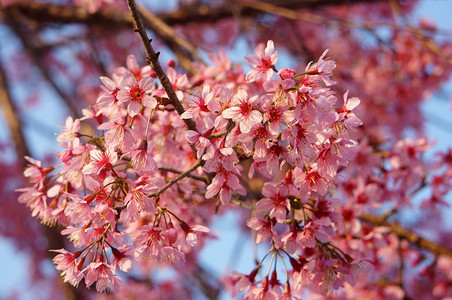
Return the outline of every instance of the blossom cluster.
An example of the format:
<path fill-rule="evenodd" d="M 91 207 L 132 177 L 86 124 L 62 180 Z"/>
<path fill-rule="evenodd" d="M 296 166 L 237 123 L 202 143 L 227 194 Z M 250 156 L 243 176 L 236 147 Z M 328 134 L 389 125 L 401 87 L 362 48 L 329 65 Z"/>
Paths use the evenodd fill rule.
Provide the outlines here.
<path fill-rule="evenodd" d="M 224 55 L 212 56 L 213 66 L 199 66 L 199 73 L 190 78 L 185 74 L 179 74 L 171 65 L 167 70 L 168 77 L 178 98 L 185 108 L 185 112 L 179 116 L 170 103 L 166 90 L 157 84 L 154 73 L 149 66 L 140 68 L 133 56 L 128 57 L 126 68 L 119 68 L 109 77 L 101 77 L 102 89 L 95 105 L 83 111 L 84 117 L 80 119 L 67 118 L 63 131 L 57 138 L 64 150 L 58 153 L 61 167 L 42 167 L 41 162 L 28 158 L 30 164 L 24 173 L 33 186 L 20 189 L 19 201 L 30 207 L 32 214 L 47 224 L 58 224 L 66 227 L 62 233 L 68 236 L 76 250 L 58 249 L 54 261 L 64 280 L 76 286 L 83 280 L 88 287 L 95 283 L 97 291 L 117 291 L 122 283 L 118 271 L 129 272 L 135 262 L 151 267 L 157 264 L 181 264 L 194 249 L 198 250 L 209 235 L 208 225 L 215 209 L 227 209 L 236 204 L 251 208 L 256 212 L 247 222 L 248 227 L 256 232 L 256 242 L 270 245 L 268 253 L 249 274 L 232 273 L 225 279 L 232 292 L 244 291 L 247 299 L 290 299 L 298 296 L 307 288 L 322 294 L 333 292 L 347 283 L 355 284 L 360 272 L 372 269 L 371 261 L 364 257 L 351 257 L 331 242 L 342 216 L 337 209 L 342 202 L 333 196 L 340 173 L 354 156 L 358 148 L 353 130 L 363 124 L 353 111 L 361 101 L 345 93 L 340 102 L 331 88 L 336 83 L 331 78 L 335 63 L 324 52 L 317 62 L 310 64 L 300 73 L 290 68 L 276 69 L 278 55 L 271 40 L 265 46 L 259 47 L 254 55 L 245 56 L 252 68 L 246 75 L 240 67 L 232 65 Z M 289 262 L 284 275 L 278 274 L 275 260 Z M 97 128 L 98 134 L 81 131 L 81 121 Z M 268 256 L 274 272 L 262 274 L 261 269 Z M 193 120 L 197 128 L 187 129 L 183 120 Z M 251 178 L 261 184 L 257 189 L 250 186 Z M 278 278 L 286 278 L 285 284 Z"/>

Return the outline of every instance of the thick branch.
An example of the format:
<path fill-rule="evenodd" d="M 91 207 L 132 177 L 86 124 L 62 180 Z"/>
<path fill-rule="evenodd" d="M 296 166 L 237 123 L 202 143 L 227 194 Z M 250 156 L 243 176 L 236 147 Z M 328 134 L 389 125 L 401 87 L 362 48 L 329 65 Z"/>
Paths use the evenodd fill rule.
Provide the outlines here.
<path fill-rule="evenodd" d="M 18 160 L 22 166 L 21 169 L 24 169 L 26 166 L 26 161 L 23 157 L 31 155 L 27 145 L 22 131 L 22 127 L 21 122 L 18 116 L 8 89 L 8 84 L 2 67 L 0 64 L 0 106 L 3 111 L 4 117 L 7 125 L 11 134 L 12 139 L 14 143 Z"/>
<path fill-rule="evenodd" d="M 76 23 L 81 23 L 89 25 L 93 25 L 111 28 L 117 26 L 126 28 L 132 24 L 132 19 L 129 13 L 125 11 L 110 9 L 103 9 L 95 13 L 91 13 L 84 7 L 78 7 L 62 6 L 50 3 L 28 2 L 25 4 L 20 3 L 7 6 L 0 14 L 2 18 L 9 15 L 15 15 L 20 14 L 41 24 L 47 22 L 67 24 Z"/>
<path fill-rule="evenodd" d="M 386 227 L 390 229 L 392 233 L 396 234 L 400 239 L 405 239 L 414 245 L 422 249 L 428 250 L 433 254 L 437 256 L 442 255 L 452 258 L 452 250 L 445 247 L 441 245 L 427 239 L 421 237 L 415 233 L 409 230 L 404 228 L 400 225 L 396 223 L 387 221 L 385 216 L 377 216 L 369 214 L 362 214 L 359 218 L 363 221 L 367 222 L 375 226 L 379 226 Z"/>
<path fill-rule="evenodd" d="M 152 69 L 153 69 L 159 79 L 169 98 L 170 102 L 177 111 L 179 115 L 182 115 L 185 111 L 175 92 L 171 83 L 162 68 L 159 62 L 158 58 L 159 54 L 155 53 L 155 52 L 148 37 L 146 32 L 134 0 L 127 0 L 130 12 L 131 13 L 134 25 L 134 30 L 138 33 L 143 44 L 146 52 L 146 56 Z M 184 119 L 185 123 L 190 130 L 196 131 L 196 126 L 194 122 L 190 119 Z"/>
<path fill-rule="evenodd" d="M 396 223 L 387 221 L 389 214 L 385 214 L 380 216 L 377 216 L 369 214 L 362 214 L 358 217 L 362 221 L 367 222 L 374 226 L 386 227 L 390 229 L 392 233 L 396 234 L 399 238 L 404 239 L 408 241 L 417 247 L 425 250 L 429 251 L 436 256 L 444 255 L 452 259 L 452 250 L 430 240 L 424 238 L 409 230 L 404 228 L 400 225 Z M 256 210 L 255 205 L 242 201 L 238 199 L 232 198 L 231 202 L 238 205 L 251 210 Z"/>
<path fill-rule="evenodd" d="M 8 18 L 6 20 L 8 25 L 10 25 L 10 27 L 20 39 L 26 51 L 33 62 L 37 66 L 44 78 L 60 97 L 70 111 L 73 116 L 79 119 L 81 116 L 78 109 L 74 104 L 70 97 L 66 94 L 63 91 L 57 84 L 50 74 L 49 70 L 47 68 L 44 64 L 41 57 L 39 56 L 39 52 L 33 44 L 29 39 L 24 33 L 18 24 Z"/>
<path fill-rule="evenodd" d="M 49 22 L 69 24 L 70 23 L 80 23 L 108 27 L 115 26 L 126 27 L 132 24 L 132 19 L 128 13 L 115 9 L 104 8 L 94 13 L 89 13 L 88 10 L 82 7 L 70 7 L 51 4 L 46 4 L 35 2 L 30 2 L 26 4 L 13 4 L 4 9 L 5 13 L 19 12 L 23 15 L 33 20 L 40 22 Z M 160 14 L 159 18 L 169 26 L 180 25 L 184 25 L 191 22 L 204 23 L 209 23 L 236 16 L 249 17 L 253 17 L 263 13 L 260 10 L 243 6 L 236 2 L 228 1 L 223 5 L 218 7 L 212 7 L 205 5 L 195 5 L 183 8 L 167 14 Z M 325 6 L 331 6 L 382 2 L 387 0 L 281 0 L 279 1 L 264 1 L 283 8 L 298 9 L 314 9 Z"/>
<path fill-rule="evenodd" d="M 192 7 L 182 9 L 160 16 L 168 25 L 183 25 L 191 22 L 204 23 L 216 22 L 222 19 L 238 16 L 243 17 L 254 17 L 263 13 L 262 10 L 254 8 L 250 6 L 244 6 L 240 3 L 235 1 L 226 1 L 224 5 L 219 7 L 211 7 L 204 5 L 196 5 Z M 297 9 L 317 9 L 321 7 L 328 6 L 349 5 L 363 3 L 374 3 L 386 1 L 387 0 L 284 0 L 274 1 L 269 0 L 261 2 L 266 2 L 282 8 Z"/>

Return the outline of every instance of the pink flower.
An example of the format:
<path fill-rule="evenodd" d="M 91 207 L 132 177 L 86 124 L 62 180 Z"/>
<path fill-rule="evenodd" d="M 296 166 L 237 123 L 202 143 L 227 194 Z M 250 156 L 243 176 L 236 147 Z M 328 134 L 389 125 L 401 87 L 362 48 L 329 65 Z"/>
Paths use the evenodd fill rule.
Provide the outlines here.
<path fill-rule="evenodd" d="M 96 290 L 99 292 L 103 292 L 109 289 L 114 292 L 115 291 L 119 291 L 122 281 L 118 276 L 114 275 L 114 271 L 113 267 L 103 262 L 92 262 L 82 271 L 85 272 L 86 270 L 85 280 L 86 286 L 89 287 L 96 281 Z"/>
<path fill-rule="evenodd" d="M 271 104 L 285 107 L 285 106 L 294 101 L 289 101 L 289 99 L 293 98 L 294 94 L 289 91 L 296 86 L 295 80 L 290 79 L 286 79 L 282 80 L 278 78 L 278 79 L 267 81 L 263 84 L 265 91 L 271 93 L 266 95 L 271 97 Z"/>
<path fill-rule="evenodd" d="M 284 287 L 284 293 L 280 296 L 279 300 L 290 300 L 294 299 L 301 300 L 302 298 L 300 296 L 292 294 L 290 287 L 289 281 L 288 283 L 287 281 Z"/>
<path fill-rule="evenodd" d="M 170 241 L 168 236 L 164 234 L 161 228 L 157 227 L 144 226 L 136 239 L 134 243 L 136 247 L 135 257 L 139 257 L 142 259 L 151 259 L 158 262 L 163 261 L 171 263 L 182 261 L 185 259 L 184 253 L 170 245 Z"/>
<path fill-rule="evenodd" d="M 251 273 L 247 275 L 234 271 L 230 273 L 230 275 L 233 279 L 233 280 L 237 282 L 237 288 L 239 292 L 245 291 L 245 290 L 249 289 L 251 285 L 254 285 L 254 281 L 256 276 L 258 272 L 258 269 L 254 269 Z"/>
<path fill-rule="evenodd" d="M 206 152 L 206 155 L 210 157 L 212 156 L 214 151 L 215 151 L 215 147 L 214 146 L 208 138 L 213 130 L 209 130 L 202 134 L 201 134 L 195 131 L 189 130 L 188 130 L 184 133 L 186 140 L 193 144 L 194 144 L 195 147 L 197 151 L 197 158 L 198 158 L 202 157 Z"/>
<path fill-rule="evenodd" d="M 172 85 L 175 92 L 178 98 L 178 99 L 182 100 L 184 98 L 184 94 L 183 90 L 187 89 L 189 86 L 189 82 L 186 74 L 177 74 L 177 73 L 174 68 L 170 67 L 169 67 L 167 71 L 167 76 Z M 167 92 L 162 91 L 164 92 L 159 96 L 163 96 L 168 97 L 166 93 Z"/>
<path fill-rule="evenodd" d="M 203 233 L 207 233 L 211 231 L 206 226 L 200 225 L 194 225 L 190 227 L 186 222 L 180 221 L 180 225 L 186 236 L 186 243 L 192 247 L 196 245 L 198 241 L 198 235 L 200 235 Z"/>
<path fill-rule="evenodd" d="M 66 119 L 64 132 L 60 134 L 57 138 L 58 143 L 59 142 L 67 142 L 69 146 L 71 145 L 74 140 L 80 136 L 79 129 L 80 131 L 80 121 L 79 119 L 73 120 L 71 116 L 68 116 Z"/>
<path fill-rule="evenodd" d="M 113 170 L 113 164 L 117 162 L 118 157 L 116 152 L 107 149 L 105 153 L 100 150 L 90 150 L 90 163 L 83 168 L 82 172 L 85 174 L 98 174 L 104 170 Z"/>
<path fill-rule="evenodd" d="M 205 196 L 207 199 L 211 198 L 219 193 L 221 203 L 225 204 L 229 203 L 232 195 L 231 192 L 232 190 L 241 195 L 246 195 L 246 191 L 244 187 L 240 184 L 237 176 L 231 172 L 223 170 L 223 172 L 218 172 L 212 180 L 211 184 L 207 188 Z"/>
<path fill-rule="evenodd" d="M 280 75 L 283 80 L 286 79 L 292 79 L 293 77 L 296 73 L 296 71 L 292 69 L 288 68 L 284 68 L 278 71 L 278 75 Z"/>
<path fill-rule="evenodd" d="M 251 286 L 247 293 L 245 294 L 244 299 L 249 300 L 275 300 L 279 299 L 280 293 L 280 291 L 270 289 L 269 284 L 268 277 L 264 277 L 263 281 L 262 282 L 262 286 L 254 286 L 256 285 Z"/>
<path fill-rule="evenodd" d="M 147 197 L 146 193 L 153 192 L 157 191 L 155 188 L 151 188 L 146 185 L 139 185 L 135 188 L 131 183 L 129 186 L 129 191 L 127 195 L 124 199 L 124 203 L 126 204 L 126 208 L 121 212 L 121 220 L 124 220 L 125 223 L 132 222 L 137 220 L 142 216 L 149 213 L 154 213 L 155 211 L 154 201 L 148 197 Z"/>
<path fill-rule="evenodd" d="M 323 53 L 319 59 L 318 62 L 310 66 L 308 64 L 307 68 L 306 73 L 310 75 L 315 75 L 319 76 L 321 80 L 325 83 L 326 86 L 330 86 L 335 84 L 337 83 L 330 78 L 332 74 L 332 70 L 336 67 L 336 63 L 334 61 L 327 59 L 329 58 L 325 59 L 324 58 L 330 49 L 326 49 Z"/>
<path fill-rule="evenodd" d="M 323 231 L 321 226 L 317 225 L 315 221 L 314 222 L 310 221 L 304 226 L 303 231 L 298 233 L 297 236 L 297 240 L 298 244 L 304 247 L 310 248 L 314 248 L 316 245 L 318 240 L 321 242 L 327 242 L 328 240 L 328 234 Z"/>
<path fill-rule="evenodd" d="M 71 253 L 64 249 L 57 250 L 50 250 L 54 252 L 60 253 L 53 258 L 53 261 L 56 265 L 56 269 L 61 272 L 60 274 L 63 278 L 64 282 L 68 282 L 73 286 L 77 287 L 79 283 L 84 276 L 84 275 L 79 266 L 77 259 L 81 253 L 79 252 Z"/>
<path fill-rule="evenodd" d="M 283 244 L 284 244 L 285 248 L 285 250 L 289 253 L 295 253 L 301 245 L 300 246 L 299 241 L 297 238 L 298 233 L 298 229 L 295 227 L 281 235 L 280 239 Z"/>
<path fill-rule="evenodd" d="M 120 84 L 120 90 L 117 95 L 117 99 L 122 102 L 126 102 L 130 100 L 127 110 L 128 114 L 133 117 L 139 113 L 142 105 L 151 109 L 156 107 L 157 103 L 156 99 L 148 94 L 154 90 L 153 82 L 152 78 L 148 76 L 144 76 L 138 84 L 134 76 L 131 72 L 125 72 L 122 80 Z"/>
<path fill-rule="evenodd" d="M 81 223 L 92 218 L 92 209 L 89 205 L 89 203 L 85 200 L 95 198 L 90 194 L 83 199 L 82 199 L 77 195 L 73 195 L 69 196 L 71 200 L 64 209 L 64 213 L 70 218 L 71 222 L 77 223 Z"/>
<path fill-rule="evenodd" d="M 127 247 L 124 247 L 117 249 L 115 247 L 111 247 L 112 252 L 114 260 L 112 266 L 115 270 L 117 265 L 121 271 L 125 272 L 129 272 L 132 266 L 132 262 L 130 258 L 129 251 L 127 251 Z"/>
<path fill-rule="evenodd" d="M 269 216 L 276 219 L 280 223 L 284 222 L 288 210 L 290 210 L 290 204 L 289 199 L 285 197 L 288 195 L 287 190 L 284 186 L 277 187 L 273 184 L 269 183 L 265 183 L 262 192 L 265 197 L 267 198 L 263 198 L 256 204 L 256 208 L 261 211 L 269 212 Z"/>
<path fill-rule="evenodd" d="M 187 96 L 188 107 L 185 112 L 181 116 L 181 118 L 184 119 L 197 118 L 201 112 L 211 112 L 220 111 L 221 107 L 218 101 L 213 101 L 214 97 L 214 93 L 210 91 L 210 86 L 206 84 L 203 87 L 202 91 L 199 95 L 193 96 Z"/>
<path fill-rule="evenodd" d="M 156 163 L 149 153 L 147 152 L 148 148 L 148 144 L 147 140 L 142 140 L 139 145 L 136 149 L 130 152 L 131 159 L 131 163 L 134 170 L 139 171 L 145 170 L 151 172 L 155 171 L 157 169 L 157 165 Z"/>
<path fill-rule="evenodd" d="M 101 86 L 101 87 L 104 91 L 98 98 L 96 102 L 102 108 L 107 108 L 113 105 L 117 100 L 117 94 L 119 90 L 119 89 L 115 81 L 107 77 L 101 76 L 100 79 L 104 85 L 105 86 Z"/>
<path fill-rule="evenodd" d="M 263 75 L 269 81 L 273 74 L 274 65 L 275 65 L 277 61 L 277 51 L 275 50 L 273 41 L 269 40 L 267 43 L 267 46 L 263 52 L 260 46 L 256 50 L 256 55 L 246 55 L 245 58 L 248 62 L 248 63 L 254 67 L 247 73 L 246 78 L 246 82 L 253 82 L 259 80 Z"/>
<path fill-rule="evenodd" d="M 41 165 L 41 161 L 33 159 L 33 158 L 26 156 L 25 157 L 25 158 L 29 163 L 23 173 L 25 177 L 28 177 L 30 182 L 34 184 L 36 184 L 38 189 L 42 188 L 44 185 L 44 181 L 46 177 L 46 175 L 50 173 L 54 168 L 52 167 L 42 167 Z"/>
<path fill-rule="evenodd" d="M 295 186 L 299 187 L 304 193 L 308 193 L 311 191 L 317 192 L 321 197 L 327 193 L 329 184 L 328 180 L 320 176 L 316 169 L 310 169 L 307 173 L 299 168 L 296 168 L 294 174 L 296 178 L 294 182 Z"/>
<path fill-rule="evenodd" d="M 131 135 L 130 128 L 127 126 L 125 118 L 117 116 L 116 118 L 102 124 L 97 129 L 104 130 L 108 130 L 105 134 L 105 139 L 107 145 L 108 143 L 109 148 L 122 151 L 128 149 L 133 142 L 132 136 Z"/>
<path fill-rule="evenodd" d="M 258 96 L 254 96 L 248 99 L 248 93 L 243 89 L 239 89 L 237 93 L 234 96 L 231 101 L 231 107 L 227 109 L 222 112 L 222 116 L 227 119 L 231 119 L 235 122 L 239 123 L 240 129 L 242 133 L 246 133 L 250 131 L 252 126 L 261 122 L 262 120 L 262 113 L 259 111 L 254 109 L 258 102 Z"/>
<path fill-rule="evenodd" d="M 366 273 L 371 271 L 375 269 L 372 263 L 372 260 L 364 258 L 365 259 L 356 259 L 352 261 L 348 267 L 349 267 L 349 271 L 345 278 L 348 283 L 353 286 L 355 285 L 358 280 L 361 273 Z"/>
<path fill-rule="evenodd" d="M 277 136 L 279 133 L 282 125 L 290 123 L 294 118 L 294 115 L 293 110 L 287 110 L 286 108 L 279 106 L 273 106 L 273 105 L 265 112 L 264 117 L 264 122 L 268 122 L 268 130 L 273 136 Z"/>
<path fill-rule="evenodd" d="M 339 116 L 338 120 L 340 121 L 344 120 L 344 125 L 348 128 L 354 128 L 359 126 L 362 125 L 362 121 L 352 112 L 360 103 L 360 99 L 356 97 L 353 97 L 348 99 L 348 91 L 344 93 L 343 97 L 344 103 L 342 107 L 343 108 L 338 109 Z"/>
<path fill-rule="evenodd" d="M 276 224 L 276 221 L 268 220 L 270 219 L 266 218 L 260 214 L 257 214 L 256 216 L 247 221 L 247 226 L 256 231 L 257 232 L 256 239 L 256 243 L 262 243 L 269 238 L 269 237 L 273 239 L 276 235 L 276 231 L 274 229 L 273 225 Z"/>
<path fill-rule="evenodd" d="M 68 239 L 77 247 L 81 247 L 88 244 L 93 241 L 93 235 L 94 231 L 87 232 L 88 226 L 78 227 L 70 226 L 60 232 L 63 235 L 69 234 Z"/>

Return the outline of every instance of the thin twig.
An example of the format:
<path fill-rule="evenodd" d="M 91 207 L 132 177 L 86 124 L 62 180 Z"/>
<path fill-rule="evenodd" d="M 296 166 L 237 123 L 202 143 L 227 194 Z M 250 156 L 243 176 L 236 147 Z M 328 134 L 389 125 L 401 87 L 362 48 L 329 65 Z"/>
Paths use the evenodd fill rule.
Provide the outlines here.
<path fill-rule="evenodd" d="M 142 14 L 151 30 L 156 34 L 170 47 L 173 52 L 177 55 L 179 63 L 192 74 L 196 73 L 196 71 L 193 67 L 192 63 L 194 59 L 204 64 L 205 66 L 205 62 L 202 59 L 197 51 L 195 46 L 177 34 L 175 31 L 156 15 L 151 12 L 143 6 L 138 5 L 138 11 Z"/>
<path fill-rule="evenodd" d="M 184 172 L 182 171 L 167 167 L 160 167 L 158 168 L 160 171 L 164 171 L 173 173 L 177 174 L 181 174 Z M 207 183 L 209 183 L 207 178 L 204 177 L 191 174 L 189 174 L 185 177 L 187 177 L 200 181 Z"/>
<path fill-rule="evenodd" d="M 256 206 L 253 204 L 245 202 L 241 200 L 235 198 L 231 198 L 231 203 L 233 203 L 240 206 L 248 209 L 254 211 L 256 211 Z"/>
<path fill-rule="evenodd" d="M 197 168 L 202 165 L 203 161 L 200 159 L 198 159 L 196 163 L 191 167 L 185 171 L 175 178 L 171 180 L 163 187 L 156 192 L 153 193 L 148 195 L 150 198 L 159 196 L 161 194 L 173 185 L 182 179 L 188 176 L 193 171 Z"/>
<path fill-rule="evenodd" d="M 149 63 L 151 67 L 154 71 L 159 79 L 162 85 L 165 90 L 172 105 L 175 108 L 179 115 L 182 115 L 185 111 L 182 105 L 174 91 L 173 87 L 171 83 L 162 68 L 160 64 L 158 59 L 159 55 L 154 50 L 148 37 L 139 13 L 134 0 L 126 0 L 133 20 L 134 26 L 134 30 L 138 33 L 143 44 L 146 52 L 146 56 Z M 196 126 L 193 120 L 189 119 L 182 119 L 190 130 L 196 131 Z"/>

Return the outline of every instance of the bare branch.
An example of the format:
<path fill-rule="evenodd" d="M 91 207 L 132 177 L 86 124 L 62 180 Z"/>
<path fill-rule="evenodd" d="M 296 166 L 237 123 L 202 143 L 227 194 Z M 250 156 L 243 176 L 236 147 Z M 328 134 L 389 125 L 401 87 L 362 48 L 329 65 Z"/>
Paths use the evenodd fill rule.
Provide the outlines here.
<path fill-rule="evenodd" d="M 138 6 L 138 10 L 143 16 L 147 22 L 147 24 L 153 31 L 157 35 L 166 43 L 177 56 L 179 61 L 182 66 L 193 74 L 196 73 L 192 65 L 192 61 L 195 59 L 204 64 L 205 64 L 194 46 L 186 40 L 179 36 L 175 31 L 156 15 L 151 12 L 143 6 Z"/>
<path fill-rule="evenodd" d="M 13 20 L 9 18 L 6 18 L 6 22 L 19 38 L 21 41 L 26 51 L 33 62 L 39 69 L 44 78 L 60 97 L 70 111 L 73 116 L 77 118 L 81 117 L 79 110 L 74 104 L 70 97 L 66 94 L 62 90 L 51 76 L 49 71 L 43 62 L 42 57 L 39 56 L 40 51 L 38 50 L 24 33 L 18 24 Z"/>
<path fill-rule="evenodd" d="M 161 171 L 164 171 L 177 174 L 181 174 L 183 173 L 182 171 L 167 167 L 161 167 L 157 168 Z M 204 177 L 191 174 L 189 174 L 185 176 L 199 181 L 201 181 L 207 183 L 208 183 L 208 179 Z"/>
<path fill-rule="evenodd" d="M 388 222 L 384 216 L 377 216 L 369 214 L 363 214 L 358 218 L 375 226 L 379 226 L 386 227 L 390 229 L 392 233 L 396 234 L 399 238 L 404 239 L 408 241 L 414 245 L 419 248 L 424 249 L 429 251 L 436 256 L 444 255 L 452 259 L 452 250 L 445 247 L 439 244 L 424 238 L 411 231 L 404 228 L 400 225 L 396 223 L 392 222 Z"/>
<path fill-rule="evenodd" d="M 200 159 L 198 159 L 196 163 L 191 167 L 185 171 L 175 178 L 171 180 L 163 187 L 157 191 L 147 196 L 150 197 L 157 197 L 173 185 L 182 179 L 188 176 L 193 171 L 197 168 L 202 165 L 203 161 Z"/>
<path fill-rule="evenodd" d="M 18 160 L 22 165 L 21 169 L 25 169 L 27 161 L 23 158 L 30 155 L 30 152 L 25 140 L 20 119 L 17 114 L 17 110 L 14 106 L 13 102 L 9 93 L 8 84 L 2 67 L 0 64 L 0 107 L 2 108 L 5 119 L 13 140 L 18 158 Z"/>
<path fill-rule="evenodd" d="M 182 105 L 174 91 L 173 87 L 171 83 L 162 68 L 159 62 L 158 58 L 158 54 L 156 54 L 147 35 L 142 21 L 134 0 L 127 0 L 128 6 L 133 19 L 134 26 L 134 30 L 138 33 L 143 44 L 146 52 L 147 59 L 151 67 L 154 71 L 159 79 L 163 87 L 168 95 L 170 102 L 177 111 L 179 115 L 182 115 L 185 111 Z M 189 129 L 196 131 L 196 126 L 193 120 L 189 119 L 183 119 L 183 120 Z"/>
<path fill-rule="evenodd" d="M 85 7 L 73 7 L 63 6 L 47 3 L 46 4 L 32 1 L 25 4 L 16 4 L 10 5 L 4 9 L 4 14 L 9 14 L 13 12 L 18 12 L 30 19 L 37 21 L 41 23 L 48 22 L 68 24 L 71 23 L 80 23 L 105 27 L 110 28 L 119 26 L 126 28 L 132 24 L 132 19 L 128 13 L 115 9 L 104 8 L 94 13 L 90 13 Z M 229 18 L 239 15 L 243 17 L 253 17 L 257 15 L 262 14 L 261 10 L 250 7 L 243 6 L 236 2 L 228 1 L 224 5 L 217 7 L 210 7 L 204 4 L 190 6 L 168 13 L 157 15 L 161 20 L 170 26 L 187 24 L 191 22 L 204 23 L 209 23 L 218 21 L 222 19 Z M 271 1 L 267 0 L 262 2 L 270 3 L 279 7 L 293 9 L 313 9 L 325 6 L 333 6 L 349 4 L 372 3 L 382 2 L 387 0 L 287 0 Z"/>

